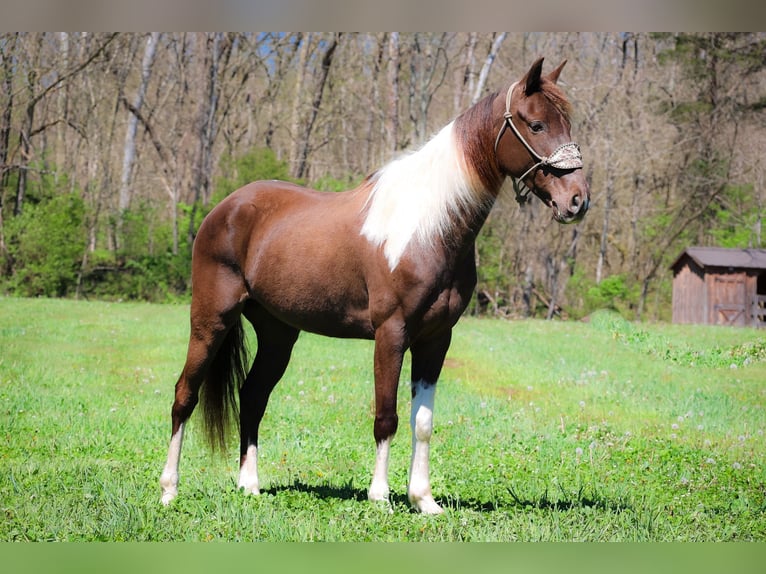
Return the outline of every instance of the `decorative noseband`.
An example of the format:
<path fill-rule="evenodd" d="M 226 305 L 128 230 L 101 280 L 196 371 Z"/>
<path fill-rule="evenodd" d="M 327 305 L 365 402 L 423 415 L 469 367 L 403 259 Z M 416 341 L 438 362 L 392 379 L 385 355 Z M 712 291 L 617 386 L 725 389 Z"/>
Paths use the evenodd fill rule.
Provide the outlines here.
<path fill-rule="evenodd" d="M 512 92 L 517 83 L 510 86 L 506 95 L 506 110 L 504 114 L 504 121 L 496 139 L 494 147 L 496 155 L 499 142 L 507 127 L 511 129 L 537 162 L 518 178 L 511 176 L 516 198 L 519 203 L 524 203 L 528 201 L 530 192 L 538 193 L 534 187 L 530 189 L 523 180 L 530 174 L 541 167 L 548 166 L 560 170 L 572 170 L 582 168 L 583 164 L 581 152 L 578 144 L 574 142 L 565 143 L 556 148 L 549 156 L 542 156 L 536 152 L 521 134 L 513 122 L 513 117 L 510 111 Z"/>

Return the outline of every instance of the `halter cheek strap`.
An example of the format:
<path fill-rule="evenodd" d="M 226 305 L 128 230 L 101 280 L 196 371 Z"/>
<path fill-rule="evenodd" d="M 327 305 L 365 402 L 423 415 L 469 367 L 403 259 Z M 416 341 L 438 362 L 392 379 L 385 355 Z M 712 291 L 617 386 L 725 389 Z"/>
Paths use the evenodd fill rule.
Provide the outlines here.
<path fill-rule="evenodd" d="M 517 202 L 522 203 L 528 201 L 530 192 L 536 192 L 536 188 L 529 188 L 523 181 L 528 175 L 541 167 L 548 166 L 560 170 L 573 170 L 583 167 L 582 155 L 578 144 L 574 142 L 565 143 L 559 146 L 548 156 L 542 156 L 536 152 L 532 146 L 526 141 L 513 122 L 513 116 L 510 110 L 512 94 L 516 82 L 509 87 L 506 96 L 506 109 L 502 126 L 496 138 L 494 147 L 496 155 L 499 142 L 508 126 L 537 162 L 519 177 L 511 176 Z"/>

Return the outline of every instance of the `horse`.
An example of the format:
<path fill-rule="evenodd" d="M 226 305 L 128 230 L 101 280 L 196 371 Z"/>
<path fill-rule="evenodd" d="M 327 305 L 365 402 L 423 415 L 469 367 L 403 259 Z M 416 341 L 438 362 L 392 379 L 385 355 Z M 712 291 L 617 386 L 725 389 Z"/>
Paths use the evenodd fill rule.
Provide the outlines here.
<path fill-rule="evenodd" d="M 415 510 L 429 515 L 444 512 L 432 494 L 429 475 L 429 454 L 436 384 L 450 345 L 452 330 L 469 303 L 476 284 L 475 241 L 507 177 L 511 177 L 520 202 L 533 192 L 562 224 L 580 221 L 589 208 L 590 194 L 579 146 L 570 140 L 571 106 L 557 82 L 566 60 L 546 76 L 542 75 L 543 58 L 538 58 L 521 79 L 479 101 L 444 127 L 418 150 L 396 158 L 368 176 L 357 188 L 341 192 L 322 192 L 278 180 L 251 182 L 226 197 L 204 218 L 193 245 L 189 342 L 185 363 L 176 384 L 167 459 L 160 479 L 162 504 L 168 505 L 178 494 L 178 472 L 185 425 L 199 401 L 211 444 L 225 446 L 225 432 L 239 405 L 240 457 L 238 488 L 253 496 L 260 493 L 258 470 L 259 427 L 272 390 L 284 374 L 300 330 L 332 337 L 373 339 L 375 461 L 367 497 L 372 501 L 389 501 L 388 469 L 390 446 L 398 426 L 397 393 L 404 354 L 411 353 L 411 406 L 412 454 L 406 496 Z M 258 349 L 248 370 L 242 316 L 253 326 Z"/>

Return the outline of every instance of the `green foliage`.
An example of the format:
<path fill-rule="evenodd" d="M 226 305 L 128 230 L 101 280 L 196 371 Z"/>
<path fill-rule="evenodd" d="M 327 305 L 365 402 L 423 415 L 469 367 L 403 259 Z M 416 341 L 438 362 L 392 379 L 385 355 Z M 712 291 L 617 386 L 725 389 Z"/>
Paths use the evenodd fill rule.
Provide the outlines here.
<path fill-rule="evenodd" d="M 136 300 L 154 302 L 170 302 L 187 300 L 189 295 L 190 257 L 185 250 L 174 256 L 170 250 L 154 255 L 145 253 L 132 257 L 125 257 L 106 250 L 98 250 L 89 255 L 89 259 L 83 279 L 82 295 L 89 298 L 107 300 Z"/>
<path fill-rule="evenodd" d="M 603 307 L 616 308 L 617 303 L 626 299 L 629 291 L 625 281 L 625 276 L 617 274 L 607 277 L 597 284 L 588 289 L 588 299 L 599 307 Z"/>
<path fill-rule="evenodd" d="M 622 274 L 617 274 L 606 277 L 599 284 L 587 276 L 582 269 L 578 268 L 567 284 L 568 299 L 574 303 L 573 308 L 574 316 L 584 316 L 600 309 L 609 309 L 627 316 L 631 315 L 638 301 L 640 294 L 638 285 L 631 284 L 626 276 Z"/>
<path fill-rule="evenodd" d="M 504 258 L 504 247 L 502 238 L 489 224 L 476 239 L 476 248 L 479 262 L 477 272 L 479 289 L 483 289 L 492 293 L 506 293 L 508 286 L 508 275 Z M 496 302 L 499 307 L 504 306 L 507 302 L 503 299 Z"/>
<path fill-rule="evenodd" d="M 328 175 L 310 183 L 312 187 L 318 190 L 323 191 L 339 192 L 351 189 L 357 187 L 362 181 L 358 178 L 349 177 L 345 178 L 335 178 Z"/>
<path fill-rule="evenodd" d="M 719 62 L 735 65 L 747 74 L 754 74 L 766 66 L 763 56 L 766 45 L 766 41 L 761 37 L 730 32 L 680 33 L 661 33 L 651 34 L 657 39 L 664 39 L 668 41 L 668 48 L 657 53 L 659 63 L 664 65 L 674 61 L 682 63 L 687 77 L 694 79 L 705 78 L 709 73 L 711 62 Z"/>
<path fill-rule="evenodd" d="M 195 234 L 205 216 L 219 203 L 226 197 L 238 189 L 252 182 L 262 180 L 277 180 L 288 181 L 300 184 L 304 182 L 290 177 L 288 162 L 278 159 L 271 148 L 254 148 L 249 152 L 239 157 L 226 156 L 221 159 L 221 172 L 225 174 L 217 179 L 210 200 L 206 205 L 200 202 L 195 205 L 180 203 L 179 208 L 180 221 L 179 227 L 184 235 L 189 229 L 193 229 Z M 189 252 L 192 245 L 187 245 Z"/>
<path fill-rule="evenodd" d="M 79 270 L 86 244 L 86 232 L 84 224 L 86 210 L 83 200 L 74 193 L 65 193 L 44 201 L 27 203 L 21 215 L 6 222 L 5 231 L 9 254 L 14 272 L 5 282 L 5 289 L 12 293 L 25 296 L 66 296 L 74 291 Z"/>
<path fill-rule="evenodd" d="M 286 161 L 278 159 L 271 148 L 256 148 L 244 155 L 236 158 L 229 156 L 221 159 L 221 170 L 225 175 L 216 180 L 215 189 L 211 199 L 211 208 L 237 189 L 249 183 L 259 180 L 269 180 L 274 179 L 302 183 L 290 177 L 288 165 Z"/>
<path fill-rule="evenodd" d="M 109 233 L 119 233 L 120 246 L 117 250 L 98 249 L 89 253 L 83 272 L 81 292 L 84 297 L 108 300 L 134 300 L 167 302 L 188 299 L 191 264 L 191 249 L 186 243 L 186 235 L 181 226 L 180 245 L 177 253 L 173 254 L 173 232 L 171 223 L 162 217 L 164 211 L 148 203 L 142 202 L 123 212 L 119 232 L 115 221 L 108 229 Z"/>
<path fill-rule="evenodd" d="M 714 245 L 731 248 L 745 248 L 754 245 L 756 237 L 754 232 L 758 218 L 763 215 L 753 208 L 756 203 L 755 193 L 753 184 L 740 186 L 734 185 L 726 185 L 723 194 L 723 200 L 715 204 L 712 209 L 713 213 L 713 223 L 708 232 L 712 239 Z"/>

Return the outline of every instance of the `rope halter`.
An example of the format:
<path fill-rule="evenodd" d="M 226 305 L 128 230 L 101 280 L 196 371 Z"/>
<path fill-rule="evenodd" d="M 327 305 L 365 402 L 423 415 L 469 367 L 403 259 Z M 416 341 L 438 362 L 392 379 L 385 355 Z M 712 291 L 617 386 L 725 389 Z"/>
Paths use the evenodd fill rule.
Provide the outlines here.
<path fill-rule="evenodd" d="M 506 97 L 506 110 L 504 114 L 504 121 L 495 141 L 494 149 L 496 155 L 498 145 L 507 127 L 509 127 L 537 162 L 519 177 L 511 176 L 517 202 L 521 204 L 529 202 L 529 192 L 536 192 L 535 187 L 531 188 L 524 183 L 524 179 L 531 173 L 539 168 L 547 166 L 559 170 L 575 170 L 583 167 L 582 157 L 579 145 L 575 142 L 571 142 L 560 145 L 548 156 L 542 156 L 536 152 L 530 144 L 526 141 L 513 122 L 513 116 L 510 110 L 511 104 L 512 92 L 517 83 L 513 83 L 509 88 Z"/>

